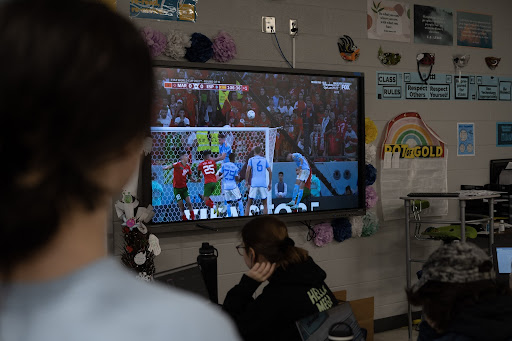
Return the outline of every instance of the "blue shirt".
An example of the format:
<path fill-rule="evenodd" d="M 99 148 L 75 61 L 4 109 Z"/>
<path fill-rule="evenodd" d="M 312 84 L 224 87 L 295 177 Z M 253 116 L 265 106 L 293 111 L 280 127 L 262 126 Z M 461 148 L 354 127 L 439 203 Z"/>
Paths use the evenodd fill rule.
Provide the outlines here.
<path fill-rule="evenodd" d="M 10 284 L 0 290 L 0 340 L 46 341 L 62 340 L 85 341 L 109 341 L 116 340 L 131 341 L 150 340 L 155 341 L 238 340 L 234 327 L 222 311 L 208 301 L 191 295 L 184 291 L 154 283 L 147 283 L 136 278 L 136 274 L 123 267 L 118 259 L 106 258 L 90 264 L 68 275 L 48 281 Z"/>
<path fill-rule="evenodd" d="M 224 176 L 222 181 L 223 189 L 227 190 L 231 190 L 237 187 L 237 184 L 235 178 L 237 174 L 238 176 L 239 171 L 238 166 L 231 162 L 227 162 L 222 165 L 220 171 Z"/>
<path fill-rule="evenodd" d="M 309 165 L 307 161 L 304 157 L 304 156 L 299 153 L 293 153 L 292 156 L 293 162 L 294 160 L 298 168 L 299 167 L 303 170 L 310 170 Z M 302 166 L 301 163 L 301 159 L 302 161 Z"/>
<path fill-rule="evenodd" d="M 154 180 L 152 180 L 152 206 L 156 206 L 161 205 L 162 200 L 163 188 L 161 184 Z"/>
<path fill-rule="evenodd" d="M 251 168 L 252 174 L 251 183 L 251 187 L 267 187 L 267 168 L 271 168 L 266 158 L 259 155 L 257 155 L 249 159 L 248 164 Z"/>
<path fill-rule="evenodd" d="M 226 155 L 224 159 L 220 161 L 224 162 L 228 162 L 229 160 L 229 155 L 231 154 L 232 150 L 230 145 L 225 142 L 223 144 L 219 145 L 219 155 L 226 153 Z"/>

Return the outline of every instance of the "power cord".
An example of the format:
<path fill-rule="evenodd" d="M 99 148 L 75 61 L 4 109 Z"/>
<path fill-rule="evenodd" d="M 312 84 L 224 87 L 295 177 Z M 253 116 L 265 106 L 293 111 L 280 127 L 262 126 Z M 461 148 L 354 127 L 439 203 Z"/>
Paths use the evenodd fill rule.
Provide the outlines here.
<path fill-rule="evenodd" d="M 311 221 L 301 221 L 299 222 L 308 228 L 307 239 L 307 241 L 311 241 L 315 239 L 316 237 L 316 233 L 313 228 L 311 224 Z"/>
<path fill-rule="evenodd" d="M 288 60 L 285 56 L 280 46 L 276 33 L 272 33 L 272 34 L 275 38 L 277 45 L 279 49 L 280 53 L 282 57 L 286 62 L 289 66 L 291 68 L 293 68 L 293 66 Z"/>

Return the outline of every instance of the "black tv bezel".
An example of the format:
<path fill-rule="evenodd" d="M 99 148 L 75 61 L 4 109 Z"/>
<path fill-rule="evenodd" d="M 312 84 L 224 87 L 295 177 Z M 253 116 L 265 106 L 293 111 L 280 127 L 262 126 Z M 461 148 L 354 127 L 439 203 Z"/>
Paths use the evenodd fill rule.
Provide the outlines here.
<path fill-rule="evenodd" d="M 361 142 L 358 151 L 358 208 L 321 211 L 311 211 L 296 213 L 285 213 L 274 215 L 285 222 L 316 221 L 324 219 L 332 219 L 340 217 L 359 216 L 366 214 L 365 201 L 365 143 L 363 143 L 365 135 L 365 119 L 364 72 L 350 72 L 327 70 L 299 69 L 273 67 L 224 64 L 181 62 L 170 61 L 155 61 L 152 68 L 185 68 L 211 70 L 242 71 L 296 75 L 301 75 L 337 77 L 349 77 L 358 79 L 358 127 L 358 138 Z M 227 219 L 216 219 L 149 224 L 154 233 L 160 233 L 208 229 L 215 231 L 222 229 L 239 228 L 251 217 L 243 217 L 234 217 Z M 138 190 L 138 197 L 141 204 L 146 206 L 152 203 L 151 173 L 151 153 L 143 158 L 140 171 Z M 199 224 L 204 227 L 197 226 Z"/>

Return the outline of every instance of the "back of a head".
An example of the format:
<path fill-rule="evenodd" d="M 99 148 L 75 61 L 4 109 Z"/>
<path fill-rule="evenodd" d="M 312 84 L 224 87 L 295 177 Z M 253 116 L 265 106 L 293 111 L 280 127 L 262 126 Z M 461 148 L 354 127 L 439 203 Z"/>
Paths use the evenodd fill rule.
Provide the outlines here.
<path fill-rule="evenodd" d="M 489 256 L 477 246 L 471 243 L 451 242 L 453 243 L 443 245 L 431 254 L 423 266 L 420 280 L 407 290 L 407 294 L 410 304 L 422 306 L 424 313 L 428 316 L 430 321 L 435 324 L 436 328 L 443 330 L 448 326 L 456 315 L 470 306 L 478 304 L 484 300 L 500 295 L 510 295 L 509 289 L 502 291 L 497 287 L 492 263 Z"/>
<path fill-rule="evenodd" d="M 257 257 L 262 256 L 271 263 L 275 263 L 280 267 L 285 268 L 289 265 L 305 262 L 308 257 L 308 252 L 301 248 L 295 247 L 293 240 L 289 238 L 286 226 L 283 221 L 268 215 L 255 218 L 248 222 L 243 228 L 241 234 L 243 243 L 246 249 L 253 248 Z"/>
<path fill-rule="evenodd" d="M 106 191 L 95 180 L 93 173 L 111 160 L 124 156 L 129 147 L 136 148 L 148 132 L 151 122 L 153 79 L 149 52 L 141 36 L 132 24 L 103 5 L 89 1 L 70 0 L 55 2 L 36 0 L 18 0 L 4 3 L 0 8 L 0 111 L 1 118 L 0 153 L 3 162 L 3 200 L 0 206 L 1 225 L 0 234 L 4 240 L 23 241 L 18 243 L 8 243 L 0 249 L 0 278 L 16 265 L 32 256 L 54 237 L 63 215 L 73 203 L 87 210 L 95 209 L 99 198 L 105 197 Z"/>

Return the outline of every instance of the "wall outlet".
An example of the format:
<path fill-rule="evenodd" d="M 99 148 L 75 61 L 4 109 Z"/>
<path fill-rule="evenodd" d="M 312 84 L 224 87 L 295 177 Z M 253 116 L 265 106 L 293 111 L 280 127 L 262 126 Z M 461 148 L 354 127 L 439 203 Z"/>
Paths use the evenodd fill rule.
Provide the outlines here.
<path fill-rule="evenodd" d="M 293 36 L 297 34 L 298 32 L 298 24 L 296 19 L 290 19 L 289 24 L 289 34 Z"/>
<path fill-rule="evenodd" d="M 275 22 L 275 17 L 269 17 L 263 16 L 262 19 L 262 32 L 265 33 L 276 33 Z"/>

